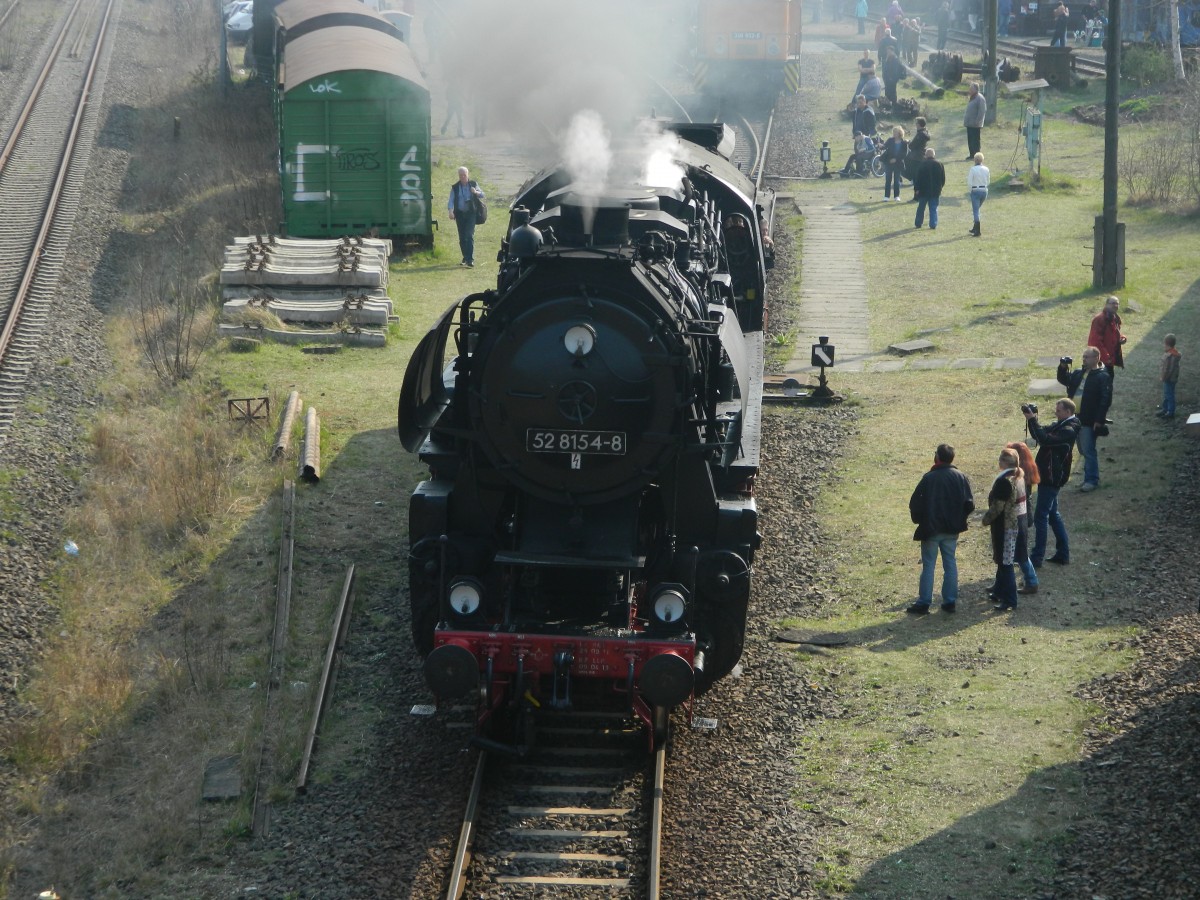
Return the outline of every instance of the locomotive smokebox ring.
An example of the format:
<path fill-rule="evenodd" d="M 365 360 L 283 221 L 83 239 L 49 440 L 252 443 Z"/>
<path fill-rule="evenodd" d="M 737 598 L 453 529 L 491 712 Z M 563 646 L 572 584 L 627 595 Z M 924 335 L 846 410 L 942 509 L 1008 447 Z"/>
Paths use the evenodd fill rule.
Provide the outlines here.
<path fill-rule="evenodd" d="M 456 644 L 446 644 L 434 649 L 425 660 L 423 670 L 426 681 L 436 696 L 440 698 L 451 699 L 463 696 L 476 689 L 479 682 L 479 663 L 473 654 L 463 646 Z"/>
<path fill-rule="evenodd" d="M 693 668 L 685 659 L 672 653 L 662 653 L 648 660 L 641 671 L 640 690 L 652 706 L 667 708 L 672 708 L 684 702 L 692 695 L 695 679 Z"/>

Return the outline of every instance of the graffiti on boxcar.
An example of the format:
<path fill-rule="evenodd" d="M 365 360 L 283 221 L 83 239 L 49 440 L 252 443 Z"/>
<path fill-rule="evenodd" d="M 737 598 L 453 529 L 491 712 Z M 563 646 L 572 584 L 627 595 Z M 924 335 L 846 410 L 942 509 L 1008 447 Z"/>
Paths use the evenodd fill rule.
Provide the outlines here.
<path fill-rule="evenodd" d="M 403 205 L 415 204 L 415 216 L 405 215 L 412 224 L 425 223 L 427 219 L 427 211 L 423 188 L 422 169 L 419 160 L 419 151 L 417 145 L 411 145 L 400 161 L 398 167 L 401 174 L 400 184 L 401 188 L 400 200 Z"/>
<path fill-rule="evenodd" d="M 309 84 L 309 88 L 311 92 L 320 94 L 327 93 L 336 93 L 340 94 L 341 90 L 338 86 L 337 81 L 326 80 L 318 84 Z"/>
<path fill-rule="evenodd" d="M 305 183 L 305 169 L 306 157 L 312 155 L 325 155 L 332 151 L 335 155 L 339 150 L 323 144 L 297 144 L 295 150 L 295 161 L 288 164 L 287 168 L 290 174 L 294 176 L 294 183 L 293 200 L 298 202 L 313 201 L 323 201 L 327 199 L 329 193 L 325 190 L 307 190 Z"/>
<path fill-rule="evenodd" d="M 370 172 L 378 170 L 380 166 L 376 150 L 364 149 L 340 150 L 336 155 L 336 162 L 338 170 L 343 172 L 358 171 Z"/>

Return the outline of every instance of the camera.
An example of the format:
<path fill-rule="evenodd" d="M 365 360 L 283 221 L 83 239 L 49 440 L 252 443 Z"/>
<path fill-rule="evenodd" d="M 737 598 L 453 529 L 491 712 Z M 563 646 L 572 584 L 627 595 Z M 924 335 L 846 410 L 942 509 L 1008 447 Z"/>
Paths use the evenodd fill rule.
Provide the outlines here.
<path fill-rule="evenodd" d="M 1060 364 L 1062 365 L 1071 366 L 1073 363 L 1073 358 L 1069 356 L 1064 356 L 1060 358 Z"/>
<path fill-rule="evenodd" d="M 1038 412 L 1038 408 L 1036 404 L 1022 404 L 1020 408 L 1023 413 L 1030 413 L 1036 416 Z"/>

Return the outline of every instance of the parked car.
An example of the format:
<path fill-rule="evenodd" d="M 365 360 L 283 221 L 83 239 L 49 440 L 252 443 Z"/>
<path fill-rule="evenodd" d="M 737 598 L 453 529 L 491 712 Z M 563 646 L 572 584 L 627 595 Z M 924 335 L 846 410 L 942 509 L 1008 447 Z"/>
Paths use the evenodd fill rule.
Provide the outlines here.
<path fill-rule="evenodd" d="M 244 10 L 233 13 L 226 22 L 225 26 L 228 38 L 231 43 L 245 43 L 249 38 L 253 29 L 253 12 Z"/>
<path fill-rule="evenodd" d="M 228 21 L 232 15 L 244 11 L 253 13 L 253 0 L 231 0 L 224 5 L 222 12 L 223 21 Z"/>

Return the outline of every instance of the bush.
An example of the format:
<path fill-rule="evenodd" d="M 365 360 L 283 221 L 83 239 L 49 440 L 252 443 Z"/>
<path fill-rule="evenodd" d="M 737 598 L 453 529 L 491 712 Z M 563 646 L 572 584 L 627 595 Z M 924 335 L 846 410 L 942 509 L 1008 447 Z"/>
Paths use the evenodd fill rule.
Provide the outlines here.
<path fill-rule="evenodd" d="M 1174 68 L 1170 56 L 1157 48 L 1141 45 L 1133 45 L 1126 48 L 1122 56 L 1121 69 L 1122 76 L 1141 85 L 1174 80 Z"/>

